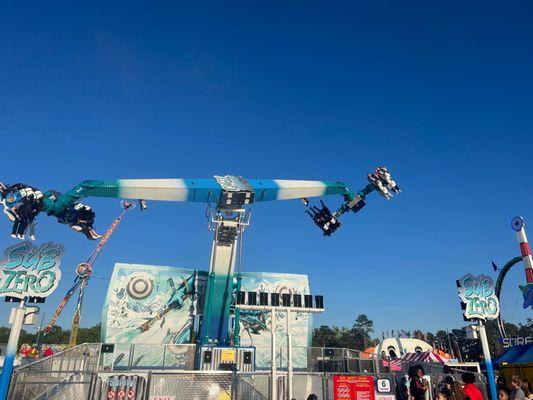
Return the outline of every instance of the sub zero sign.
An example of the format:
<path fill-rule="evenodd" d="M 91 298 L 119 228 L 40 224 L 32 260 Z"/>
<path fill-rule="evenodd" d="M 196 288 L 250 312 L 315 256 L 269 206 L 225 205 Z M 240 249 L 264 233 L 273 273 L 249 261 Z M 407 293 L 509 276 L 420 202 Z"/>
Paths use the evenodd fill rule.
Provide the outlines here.
<path fill-rule="evenodd" d="M 146 385 L 146 381 L 143 376 L 133 375 L 125 375 L 115 375 L 108 377 L 104 392 L 101 397 L 103 399 L 107 398 L 109 400 L 140 400 L 144 399 Z"/>
<path fill-rule="evenodd" d="M 153 284 L 152 280 L 142 276 L 134 276 L 129 282 L 126 289 L 129 296 L 136 300 L 142 300 L 148 297 L 152 293 L 153 289 Z"/>

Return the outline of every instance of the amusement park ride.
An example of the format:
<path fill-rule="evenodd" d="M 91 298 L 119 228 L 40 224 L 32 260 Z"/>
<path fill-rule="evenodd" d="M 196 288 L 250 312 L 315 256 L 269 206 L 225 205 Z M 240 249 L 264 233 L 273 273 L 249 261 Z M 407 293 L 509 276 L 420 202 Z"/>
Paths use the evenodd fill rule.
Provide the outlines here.
<path fill-rule="evenodd" d="M 524 270 L 526 278 L 526 285 L 520 285 L 519 288 L 521 291 L 524 299 L 523 306 L 524 310 L 531 307 L 533 310 L 533 260 L 531 248 L 527 239 L 525 228 L 525 223 L 522 217 L 517 216 L 512 219 L 511 224 L 512 229 L 516 232 L 517 237 L 520 248 L 521 256 L 512 258 L 500 270 L 493 261 L 492 264 L 495 271 L 500 271 L 497 278 L 495 286 L 495 293 L 499 300 L 500 299 L 503 282 L 511 268 L 522 261 L 524 266 Z M 500 312 L 497 321 L 502 339 L 507 337 L 504 321 Z"/>
<path fill-rule="evenodd" d="M 12 236 L 21 239 L 28 235 L 33 241 L 35 219 L 39 213 L 43 212 L 93 240 L 100 238 L 93 227 L 95 214 L 89 206 L 80 202 L 84 197 L 103 197 L 139 200 L 142 209 L 146 208 L 146 200 L 207 203 L 216 205 L 210 208 L 209 227 L 214 232 L 204 313 L 201 324 L 199 342 L 203 345 L 225 345 L 234 344 L 228 326 L 231 306 L 238 288 L 234 273 L 236 262 L 240 259 L 243 232 L 250 222 L 250 205 L 258 202 L 279 200 L 300 199 L 306 207 L 306 211 L 325 236 L 329 236 L 341 226 L 340 217 L 350 211 L 356 213 L 364 207 L 366 196 L 375 191 L 388 200 L 401 190 L 392 178 L 386 167 L 379 167 L 367 176 L 368 184 L 357 192 L 352 192 L 344 182 L 335 181 L 274 180 L 250 179 L 230 175 L 203 179 L 148 179 L 90 180 L 82 182 L 63 194 L 52 190 L 43 193 L 36 188 L 20 183 L 9 185 L 0 184 L 0 201 L 6 215 L 13 223 Z M 340 194 L 344 202 L 333 212 L 321 201 L 321 206 L 309 206 L 309 198 Z M 73 288 L 86 285 L 92 269 L 92 262 L 88 261 L 89 268 L 76 278 Z M 99 250 L 110 235 L 106 235 L 99 245 Z"/>

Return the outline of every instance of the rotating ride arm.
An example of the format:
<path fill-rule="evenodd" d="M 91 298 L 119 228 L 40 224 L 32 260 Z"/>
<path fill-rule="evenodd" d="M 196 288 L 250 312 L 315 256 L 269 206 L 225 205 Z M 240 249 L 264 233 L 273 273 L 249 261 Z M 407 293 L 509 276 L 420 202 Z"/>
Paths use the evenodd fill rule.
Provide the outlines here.
<path fill-rule="evenodd" d="M 188 202 L 215 203 L 220 210 L 237 209 L 256 202 L 281 200 L 300 199 L 308 206 L 308 198 L 335 195 L 343 196 L 344 203 L 333 213 L 322 203 L 322 208 L 311 207 L 306 211 L 327 237 L 340 226 L 339 217 L 350 210 L 356 212 L 365 206 L 364 198 L 375 189 L 387 199 L 400 191 L 385 167 L 377 167 L 373 174 L 368 174 L 368 184 L 357 193 L 352 192 L 345 183 L 337 181 L 274 180 L 250 179 L 230 175 L 199 179 L 131 179 L 109 180 L 86 180 L 63 194 L 53 191 L 45 192 L 42 201 L 42 208 L 48 215 L 55 216 L 60 223 L 66 223 L 74 229 L 85 233 L 88 238 L 95 239 L 99 237 L 92 227 L 94 220 L 94 212 L 87 206 L 78 202 L 85 197 L 104 197 L 129 199 L 146 200 Z M 0 200 L 6 214 L 18 206 L 17 202 L 6 204 L 4 192 L 0 185 Z"/>

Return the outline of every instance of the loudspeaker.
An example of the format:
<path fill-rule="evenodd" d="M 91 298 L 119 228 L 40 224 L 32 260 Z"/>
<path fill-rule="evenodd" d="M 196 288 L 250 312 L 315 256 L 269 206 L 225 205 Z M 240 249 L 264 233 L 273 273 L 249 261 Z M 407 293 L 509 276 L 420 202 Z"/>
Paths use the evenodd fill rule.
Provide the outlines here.
<path fill-rule="evenodd" d="M 291 297 L 290 293 L 283 293 L 282 296 L 282 305 L 285 307 L 290 307 L 291 305 Z"/>
<path fill-rule="evenodd" d="M 264 292 L 260 292 L 259 295 L 259 302 L 261 306 L 268 306 L 268 293 Z"/>
<path fill-rule="evenodd" d="M 304 307 L 307 308 L 312 308 L 313 306 L 313 300 L 312 295 L 304 295 Z"/>
<path fill-rule="evenodd" d="M 101 348 L 101 352 L 102 354 L 107 353 L 113 353 L 115 345 L 113 344 L 102 344 Z"/>
<path fill-rule="evenodd" d="M 5 296 L 5 302 L 14 303 L 20 303 L 22 300 L 20 298 L 9 296 Z"/>
<path fill-rule="evenodd" d="M 324 308 L 323 301 L 323 296 L 321 295 L 316 295 L 315 298 L 315 308 L 318 309 L 322 309 Z"/>
<path fill-rule="evenodd" d="M 236 294 L 236 304 L 239 305 L 244 305 L 245 303 L 245 292 L 243 291 L 238 291 Z"/>
<path fill-rule="evenodd" d="M 248 292 L 248 305 L 253 305 L 254 307 L 257 303 L 257 293 L 255 292 Z"/>
<path fill-rule="evenodd" d="M 244 351 L 243 354 L 243 363 L 246 364 L 251 364 L 252 362 L 252 352 L 250 351 Z"/>
<path fill-rule="evenodd" d="M 279 293 L 271 293 L 271 306 L 276 307 L 278 307 L 280 304 L 280 297 Z"/>
<path fill-rule="evenodd" d="M 28 297 L 27 303 L 45 303 L 45 297 L 41 297 L 32 296 Z"/>
<path fill-rule="evenodd" d="M 203 354 L 203 363 L 205 364 L 209 364 L 211 363 L 212 355 L 212 351 L 210 350 L 205 350 Z"/>
<path fill-rule="evenodd" d="M 296 307 L 302 307 L 302 298 L 301 294 L 294 294 L 293 297 L 293 306 Z"/>

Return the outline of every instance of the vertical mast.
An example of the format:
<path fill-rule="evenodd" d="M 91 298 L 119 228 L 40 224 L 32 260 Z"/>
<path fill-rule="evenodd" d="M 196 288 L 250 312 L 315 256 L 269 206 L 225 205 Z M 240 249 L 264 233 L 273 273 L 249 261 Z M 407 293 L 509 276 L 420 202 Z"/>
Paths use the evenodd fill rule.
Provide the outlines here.
<path fill-rule="evenodd" d="M 517 232 L 517 236 L 524 265 L 526 278 L 527 283 L 533 283 L 533 260 L 532 255 L 531 248 L 528 242 L 525 230 L 525 225 L 524 221 L 522 217 L 515 217 L 512 221 L 512 225 L 513 229 Z"/>

